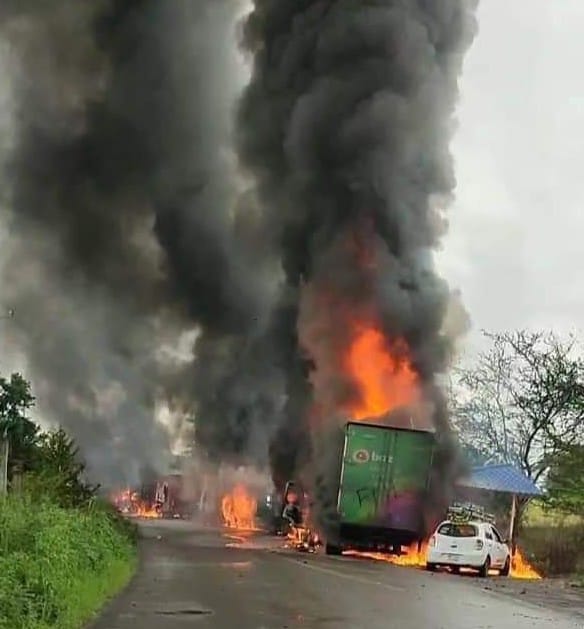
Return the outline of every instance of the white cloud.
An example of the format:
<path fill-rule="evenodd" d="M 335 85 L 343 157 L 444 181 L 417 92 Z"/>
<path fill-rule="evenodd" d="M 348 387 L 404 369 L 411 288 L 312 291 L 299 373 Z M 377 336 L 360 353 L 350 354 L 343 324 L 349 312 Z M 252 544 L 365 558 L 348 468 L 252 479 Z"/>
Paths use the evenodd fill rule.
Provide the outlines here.
<path fill-rule="evenodd" d="M 578 329 L 584 316 L 584 244 L 584 187 L 581 183 L 581 170 L 584 160 L 584 80 L 580 64 L 584 54 L 584 3 L 579 0 L 532 0 L 528 3 L 504 0 L 489 0 L 480 4 L 479 17 L 480 32 L 466 60 L 458 115 L 460 127 L 453 145 L 458 179 L 457 199 L 450 213 L 450 230 L 439 258 L 442 271 L 455 287 L 460 287 L 474 324 L 470 342 L 476 342 L 479 329 L 507 329 L 526 326 L 552 328 L 560 332 Z"/>

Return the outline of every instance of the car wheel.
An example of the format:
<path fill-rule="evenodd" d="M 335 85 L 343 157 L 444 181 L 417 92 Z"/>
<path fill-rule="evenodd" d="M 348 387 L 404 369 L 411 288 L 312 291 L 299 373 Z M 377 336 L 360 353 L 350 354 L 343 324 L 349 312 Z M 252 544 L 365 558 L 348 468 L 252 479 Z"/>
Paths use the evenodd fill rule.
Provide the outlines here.
<path fill-rule="evenodd" d="M 484 578 L 488 577 L 491 564 L 490 556 L 487 556 L 484 563 L 480 568 L 479 571 L 479 577 Z"/>
<path fill-rule="evenodd" d="M 500 571 L 500 575 L 505 577 L 509 576 L 510 572 L 511 562 L 509 554 L 506 559 L 505 563 L 503 567 Z"/>
<path fill-rule="evenodd" d="M 438 566 L 434 563 L 428 563 L 430 562 L 426 563 L 426 570 L 429 571 L 433 572 L 436 571 L 437 567 Z"/>

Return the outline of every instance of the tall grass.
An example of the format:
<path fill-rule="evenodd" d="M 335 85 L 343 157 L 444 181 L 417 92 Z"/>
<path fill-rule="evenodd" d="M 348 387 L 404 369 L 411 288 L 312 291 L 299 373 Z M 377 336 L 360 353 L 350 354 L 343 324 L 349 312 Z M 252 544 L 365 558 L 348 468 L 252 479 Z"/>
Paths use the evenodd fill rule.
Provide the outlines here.
<path fill-rule="evenodd" d="M 0 501 L 0 629 L 43 629 L 47 628 L 74 629 L 80 627 L 112 595 L 124 586 L 132 575 L 135 564 L 135 549 L 132 530 L 124 527 L 107 508 L 96 505 L 79 510 L 64 509 L 47 502 L 38 504 L 25 496 L 8 498 Z"/>
<path fill-rule="evenodd" d="M 534 501 L 529 507 L 525 515 L 519 534 L 520 543 L 529 556 L 543 573 L 548 576 L 561 576 L 579 574 L 584 574 L 584 518 L 576 515 L 567 515 L 556 510 L 545 509 L 545 505 Z"/>
<path fill-rule="evenodd" d="M 543 573 L 548 576 L 561 576 L 577 574 L 584 574 L 584 524 L 556 525 L 525 526 L 522 530 L 519 537 L 521 545 Z"/>

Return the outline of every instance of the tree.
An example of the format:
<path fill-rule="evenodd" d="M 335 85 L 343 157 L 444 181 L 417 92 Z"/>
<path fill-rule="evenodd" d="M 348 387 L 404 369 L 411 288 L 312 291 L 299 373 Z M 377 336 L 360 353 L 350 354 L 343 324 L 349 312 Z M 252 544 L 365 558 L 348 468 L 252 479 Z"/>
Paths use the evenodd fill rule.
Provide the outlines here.
<path fill-rule="evenodd" d="M 581 515 L 584 511 L 584 445 L 573 445 L 557 456 L 551 465 L 547 480 L 548 500 L 549 506 L 565 513 Z"/>
<path fill-rule="evenodd" d="M 28 469 L 34 457 L 39 431 L 39 427 L 27 417 L 28 412 L 34 405 L 35 399 L 31 392 L 30 385 L 20 374 L 15 373 L 8 379 L 0 377 L 0 438 L 5 436 L 9 439 L 10 447 L 10 473 L 14 463 L 18 462 L 24 466 L 24 470 Z"/>
<path fill-rule="evenodd" d="M 15 463 L 25 475 L 25 484 L 27 491 L 37 499 L 49 498 L 65 507 L 80 506 L 90 501 L 95 495 L 97 488 L 83 482 L 84 465 L 80 461 L 78 449 L 72 439 L 61 429 L 49 432 L 41 432 L 39 426 L 28 417 L 28 412 L 34 405 L 35 399 L 31 392 L 30 384 L 19 374 L 13 374 L 10 379 L 0 378 L 0 434 L 8 437 L 10 446 L 9 467 L 9 478 L 13 477 Z"/>
<path fill-rule="evenodd" d="M 85 468 L 79 457 L 79 452 L 74 440 L 70 438 L 62 428 L 55 431 L 40 434 L 32 467 L 32 471 L 26 479 L 26 487 L 28 492 L 38 498 L 50 498 L 64 507 L 76 507 L 84 505 L 91 501 L 97 493 L 98 488 L 84 482 L 83 475 Z"/>
<path fill-rule="evenodd" d="M 512 463 L 519 466 L 534 482 L 544 478 L 557 457 L 575 445 L 584 443 L 584 361 L 576 354 L 576 343 L 574 338 L 564 342 L 553 334 L 522 331 L 485 335 L 492 343 L 490 350 L 480 355 L 474 365 L 456 370 L 452 388 L 451 405 L 453 422 L 459 434 L 462 444 L 486 459 Z"/>

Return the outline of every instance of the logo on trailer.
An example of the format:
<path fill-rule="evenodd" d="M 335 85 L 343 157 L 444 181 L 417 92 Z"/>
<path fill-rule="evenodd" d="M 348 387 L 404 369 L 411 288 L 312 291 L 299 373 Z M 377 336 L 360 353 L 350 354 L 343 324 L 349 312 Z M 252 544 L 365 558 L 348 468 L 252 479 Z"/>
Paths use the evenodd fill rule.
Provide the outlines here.
<path fill-rule="evenodd" d="M 362 449 L 355 451 L 353 454 L 353 461 L 357 463 L 367 463 L 370 459 L 370 454 L 367 450 L 363 449 Z"/>

